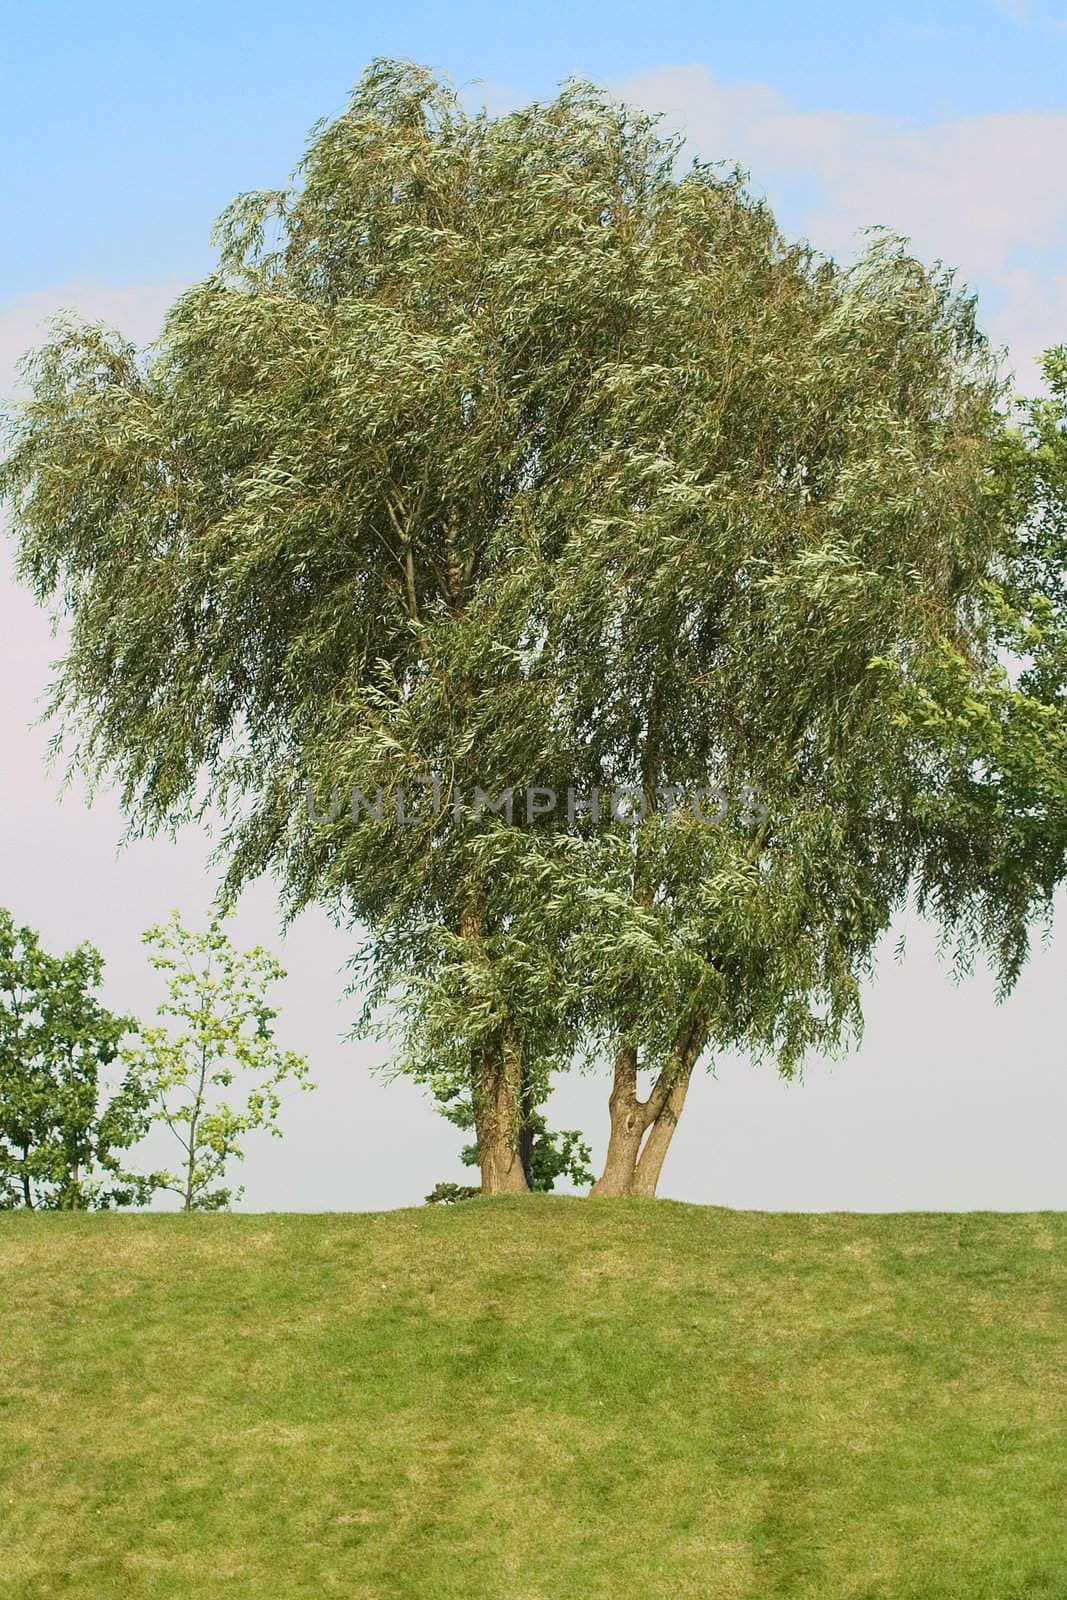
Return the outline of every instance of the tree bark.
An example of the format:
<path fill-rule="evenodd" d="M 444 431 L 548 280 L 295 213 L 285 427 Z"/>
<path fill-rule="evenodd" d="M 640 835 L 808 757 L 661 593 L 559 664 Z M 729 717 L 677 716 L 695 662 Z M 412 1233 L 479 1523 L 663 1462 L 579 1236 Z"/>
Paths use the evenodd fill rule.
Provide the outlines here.
<path fill-rule="evenodd" d="M 505 1021 L 472 1063 L 471 1093 L 483 1194 L 520 1193 L 530 1192 L 529 1170 L 530 1154 L 528 1141 L 524 1148 L 523 1131 L 527 1122 L 522 1052 Z M 476 949 L 481 950 L 484 928 L 480 894 L 475 892 L 459 917 L 459 934 Z"/>
<path fill-rule="evenodd" d="M 532 1191 L 534 1186 L 532 1161 L 534 1137 L 533 1118 L 536 1111 L 535 1088 L 527 1062 L 523 1060 L 521 1070 L 520 1119 L 518 1142 L 519 1153 L 527 1188 Z"/>
<path fill-rule="evenodd" d="M 676 1074 L 663 1108 L 653 1123 L 637 1161 L 629 1193 L 654 1198 L 664 1161 L 685 1101 L 693 1064 L 679 1061 Z"/>
<path fill-rule="evenodd" d="M 521 1135 L 523 1120 L 521 1059 L 518 1051 L 505 1040 L 483 1065 L 474 1094 L 475 1120 L 483 1194 L 528 1193 L 530 1186 L 524 1164 Z"/>
<path fill-rule="evenodd" d="M 700 1018 L 678 1033 L 671 1055 L 646 1101 L 637 1098 L 638 1057 L 635 1046 L 621 1045 L 617 1054 L 613 1087 L 609 1102 L 611 1123 L 608 1150 L 603 1173 L 590 1192 L 591 1197 L 655 1196 L 662 1167 L 684 1104 L 693 1067 L 706 1041 L 708 1029 Z"/>
<path fill-rule="evenodd" d="M 642 1138 L 647 1127 L 643 1104 L 637 1097 L 638 1067 L 637 1049 L 626 1043 L 618 1048 L 612 1090 L 609 1100 L 610 1129 L 608 1149 L 603 1172 L 590 1191 L 591 1197 L 615 1197 L 629 1194 Z"/>

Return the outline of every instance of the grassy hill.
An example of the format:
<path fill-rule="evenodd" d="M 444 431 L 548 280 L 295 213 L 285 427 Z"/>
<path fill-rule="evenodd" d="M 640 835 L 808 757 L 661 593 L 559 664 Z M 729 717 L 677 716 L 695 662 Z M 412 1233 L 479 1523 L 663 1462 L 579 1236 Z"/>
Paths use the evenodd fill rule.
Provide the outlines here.
<path fill-rule="evenodd" d="M 1067 1596 L 1067 1216 L 773 1216 L 641 1201 L 598 1203 L 538 1196 L 372 1216 L 0 1216 L 0 1592 L 5 1600 L 186 1600 L 906 1600 L 1036 1600 Z"/>

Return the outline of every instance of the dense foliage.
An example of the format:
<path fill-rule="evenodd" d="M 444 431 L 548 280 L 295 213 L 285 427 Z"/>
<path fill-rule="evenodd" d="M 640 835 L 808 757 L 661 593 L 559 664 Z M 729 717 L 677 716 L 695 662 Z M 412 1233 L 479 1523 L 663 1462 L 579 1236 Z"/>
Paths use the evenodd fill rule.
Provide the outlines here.
<path fill-rule="evenodd" d="M 134 1024 L 131 1018 L 110 1013 L 98 1000 L 104 964 L 98 951 L 88 942 L 59 957 L 47 952 L 33 929 L 17 926 L 10 912 L 0 907 L 0 1208 L 87 1209 L 145 1202 L 156 1182 L 123 1169 L 126 1152 L 142 1137 L 148 1126 L 147 1100 L 136 1074 L 127 1070 L 120 1081 L 108 1082 L 107 1069 L 118 1059 L 123 1038 Z"/>

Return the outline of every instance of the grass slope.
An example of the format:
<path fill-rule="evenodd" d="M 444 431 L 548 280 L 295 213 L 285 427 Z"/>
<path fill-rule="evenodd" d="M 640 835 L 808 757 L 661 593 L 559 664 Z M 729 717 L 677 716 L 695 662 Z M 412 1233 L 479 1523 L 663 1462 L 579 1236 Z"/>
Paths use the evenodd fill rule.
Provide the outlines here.
<path fill-rule="evenodd" d="M 596 1203 L 539 1196 L 373 1216 L 0 1216 L 0 1592 L 5 1600 L 173 1600 L 775 1600 L 1040 1600 L 1067 1596 L 1067 1216 L 773 1216 L 641 1201 Z"/>

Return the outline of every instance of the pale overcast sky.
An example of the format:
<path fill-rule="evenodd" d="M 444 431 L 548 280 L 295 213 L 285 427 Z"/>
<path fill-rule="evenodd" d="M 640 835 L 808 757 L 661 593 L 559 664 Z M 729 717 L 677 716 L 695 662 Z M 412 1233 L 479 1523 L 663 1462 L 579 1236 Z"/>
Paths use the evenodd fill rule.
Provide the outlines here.
<path fill-rule="evenodd" d="M 50 311 L 72 305 L 146 341 L 177 290 L 210 267 L 209 224 L 236 191 L 282 182 L 300 155 L 308 126 L 335 111 L 374 54 L 414 56 L 496 106 L 546 94 L 568 74 L 588 75 L 669 119 L 704 157 L 738 160 L 773 201 L 784 227 L 847 256 L 862 225 L 885 224 L 913 237 L 921 254 L 951 262 L 978 292 L 981 319 L 1025 387 L 1033 387 L 1037 353 L 1067 338 L 1067 18 L 1056 6 L 984 3 L 883 7 L 556 3 L 500 10 L 485 3 L 368 5 L 191 4 L 154 11 L 106 0 L 104 4 L 37 3 L 6 21 L 0 97 L 7 246 L 0 261 L 0 395 L 14 390 L 14 362 Z M 930 933 L 913 919 L 902 966 L 887 951 L 869 998 L 863 1048 L 832 1066 L 814 1061 L 801 1085 L 729 1059 L 695 1083 L 660 1188 L 675 1199 L 765 1209 L 1067 1208 L 1064 918 L 1057 943 L 1037 952 L 1014 996 L 998 1008 L 984 974 L 955 989 L 939 966 Z M 5 572 L 0 590 L 0 649 L 3 663 L 0 900 L 58 947 L 91 937 L 108 958 L 108 997 L 116 1007 L 147 1011 L 157 992 L 146 976 L 138 935 L 177 905 L 191 922 L 205 918 L 214 886 L 198 834 L 119 849 L 123 819 L 106 795 L 91 809 L 44 767 L 46 733 L 32 726 L 54 649 L 45 620 Z M 375 1077 L 382 1051 L 342 1040 L 356 1007 L 342 995 L 349 940 L 312 915 L 280 939 L 272 889 L 265 885 L 245 897 L 235 934 L 276 948 L 291 972 L 283 994 L 285 1042 L 311 1053 L 319 1090 L 287 1106 L 287 1138 L 250 1146 L 243 1209 L 376 1209 L 418 1202 L 438 1178 L 461 1179 L 457 1136 L 408 1084 Z M 585 1128 L 599 1158 L 606 1134 L 605 1079 L 572 1077 L 555 1096 L 553 1123 Z"/>

